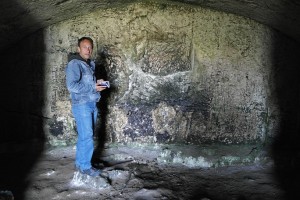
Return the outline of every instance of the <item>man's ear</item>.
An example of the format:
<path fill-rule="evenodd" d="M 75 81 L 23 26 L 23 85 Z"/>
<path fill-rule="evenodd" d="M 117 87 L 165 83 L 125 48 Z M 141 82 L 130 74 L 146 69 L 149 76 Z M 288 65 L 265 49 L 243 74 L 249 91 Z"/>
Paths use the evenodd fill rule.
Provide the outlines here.
<path fill-rule="evenodd" d="M 80 50 L 80 47 L 77 47 L 77 51 L 79 54 Z"/>

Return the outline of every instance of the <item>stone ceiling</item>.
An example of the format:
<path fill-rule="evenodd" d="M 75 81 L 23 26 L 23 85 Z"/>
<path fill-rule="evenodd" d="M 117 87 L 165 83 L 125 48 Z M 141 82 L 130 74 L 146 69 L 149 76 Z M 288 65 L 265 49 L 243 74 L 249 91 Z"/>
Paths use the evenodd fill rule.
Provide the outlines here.
<path fill-rule="evenodd" d="M 65 0 L 1 0 L 0 15 L 0 50 L 4 50 L 4 47 L 12 45 L 29 34 L 39 29 L 73 17 L 91 12 L 99 8 L 103 8 L 115 6 L 123 6 L 126 4 L 134 2 L 138 2 L 138 0 Z M 150 2 L 179 3 L 192 4 L 196 6 L 202 6 L 243 16 L 248 17 L 278 30 L 300 42 L 300 0 L 269 0 L 265 1 L 259 0 L 160 0 L 153 0 Z"/>

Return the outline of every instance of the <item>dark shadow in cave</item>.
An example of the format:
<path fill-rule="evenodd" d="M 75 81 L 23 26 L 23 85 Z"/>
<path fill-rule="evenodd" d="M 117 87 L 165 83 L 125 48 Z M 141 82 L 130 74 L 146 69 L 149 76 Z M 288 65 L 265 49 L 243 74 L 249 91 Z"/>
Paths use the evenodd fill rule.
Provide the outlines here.
<path fill-rule="evenodd" d="M 105 90 L 101 91 L 101 98 L 97 106 L 98 106 L 99 112 L 98 117 L 98 121 L 95 132 L 95 137 L 97 141 L 97 146 L 95 149 L 92 160 L 92 164 L 96 167 L 103 167 L 108 165 L 109 164 L 105 161 L 101 159 L 101 158 L 103 154 L 103 150 L 105 149 L 105 144 L 107 140 L 107 126 L 106 121 L 107 123 L 108 107 L 108 101 L 110 96 L 114 89 L 113 85 L 109 85 L 111 87 Z M 107 72 L 109 56 L 106 48 L 104 46 L 98 53 L 96 60 L 96 67 L 95 71 L 96 79 L 102 79 L 109 82 L 109 78 Z"/>
<path fill-rule="evenodd" d="M 300 76 L 300 43 L 288 37 L 285 38 L 275 35 L 273 40 L 274 44 L 273 55 L 273 76 L 275 84 L 274 89 L 276 93 L 278 102 L 276 102 L 279 107 L 281 117 L 278 131 L 272 144 L 272 156 L 274 160 L 276 177 L 279 181 L 282 188 L 286 193 L 286 199 L 300 199 L 299 187 L 300 183 L 300 176 L 298 172 L 300 168 L 300 147 L 299 143 L 300 139 L 299 130 L 299 110 L 300 96 L 299 98 L 300 86 L 299 78 Z"/>
<path fill-rule="evenodd" d="M 0 172 L 0 191 L 11 191 L 15 199 L 21 200 L 25 198 L 24 194 L 28 186 L 31 181 L 28 175 L 37 161 L 44 149 L 44 144 L 45 138 L 43 128 L 44 119 L 42 112 L 44 104 L 44 68 L 44 53 L 45 49 L 44 44 L 44 36 L 42 31 L 36 32 L 34 36 L 27 37 L 22 37 L 25 32 L 27 36 L 31 33 L 26 30 L 24 23 L 29 21 L 33 27 L 38 25 L 35 19 L 27 13 L 26 9 L 20 6 L 16 1 L 10 0 L 1 1 L 0 11 L 1 15 L 0 23 L 1 47 L 0 51 L 1 65 L 0 69 L 2 74 L 0 88 L 1 92 L 0 115 L 2 116 L 1 125 L 0 155 L 1 159 Z"/>

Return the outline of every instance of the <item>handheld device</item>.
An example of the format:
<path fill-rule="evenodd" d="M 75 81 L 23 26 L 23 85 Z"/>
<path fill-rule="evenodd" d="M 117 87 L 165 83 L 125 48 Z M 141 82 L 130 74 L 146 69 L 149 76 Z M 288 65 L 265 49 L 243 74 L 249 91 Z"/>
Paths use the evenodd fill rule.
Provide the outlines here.
<path fill-rule="evenodd" d="M 110 85 L 109 81 L 103 81 L 98 85 L 103 86 L 104 86 L 108 88 L 110 87 Z"/>

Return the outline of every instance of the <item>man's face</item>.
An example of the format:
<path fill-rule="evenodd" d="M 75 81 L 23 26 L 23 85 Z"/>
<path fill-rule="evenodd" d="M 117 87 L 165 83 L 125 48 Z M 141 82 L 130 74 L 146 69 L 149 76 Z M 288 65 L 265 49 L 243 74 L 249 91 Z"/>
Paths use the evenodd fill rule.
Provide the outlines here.
<path fill-rule="evenodd" d="M 92 54 L 93 48 L 92 43 L 88 40 L 83 40 L 82 42 L 81 40 L 80 46 L 78 48 L 79 55 L 84 59 L 86 60 L 90 59 Z"/>

